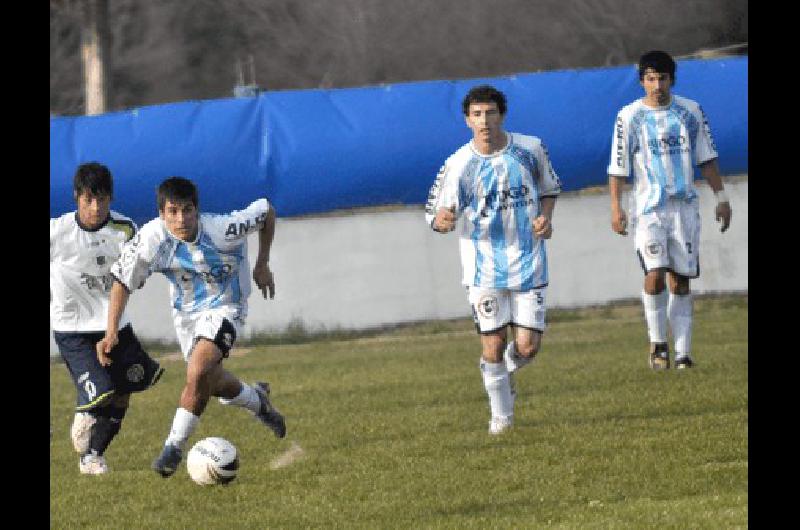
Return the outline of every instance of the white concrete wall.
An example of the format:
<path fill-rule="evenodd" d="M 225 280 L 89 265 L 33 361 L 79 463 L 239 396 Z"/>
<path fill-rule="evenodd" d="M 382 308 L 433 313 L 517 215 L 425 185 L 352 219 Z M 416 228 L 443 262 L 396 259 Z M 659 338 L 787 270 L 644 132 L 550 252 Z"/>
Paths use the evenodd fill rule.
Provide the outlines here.
<path fill-rule="evenodd" d="M 392 211 L 342 216 L 278 220 L 271 258 L 276 285 L 276 297 L 265 301 L 255 287 L 251 295 L 246 337 L 255 332 L 283 331 L 290 322 L 301 320 L 307 329 L 366 328 L 407 321 L 464 317 L 471 315 L 460 279 L 461 274 L 456 234 L 436 234 L 425 225 L 422 207 L 410 207 Z M 630 238 L 611 232 L 608 194 L 591 195 L 566 194 L 559 199 L 554 216 L 554 235 L 547 248 L 550 268 L 549 307 L 578 307 L 640 296 L 643 275 Z M 694 292 L 748 291 L 748 183 L 745 178 L 726 183 L 733 210 L 732 225 L 723 235 L 713 217 L 714 200 L 708 186 L 700 185 L 702 230 L 700 257 L 701 277 L 691 283 Z M 158 274 L 131 297 L 129 308 L 135 331 L 143 339 L 174 342 L 166 280 Z M 256 250 L 255 234 L 249 242 L 251 257 Z M 51 332 L 51 354 L 57 351 Z"/>

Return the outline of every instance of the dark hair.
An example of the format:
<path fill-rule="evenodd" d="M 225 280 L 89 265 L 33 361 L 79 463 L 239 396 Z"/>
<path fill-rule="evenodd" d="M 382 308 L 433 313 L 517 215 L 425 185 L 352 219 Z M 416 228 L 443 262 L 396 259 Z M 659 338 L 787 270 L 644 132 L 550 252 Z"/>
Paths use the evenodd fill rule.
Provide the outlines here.
<path fill-rule="evenodd" d="M 73 180 L 73 186 L 75 194 L 79 196 L 88 191 L 93 195 L 104 195 L 113 196 L 113 181 L 111 173 L 107 167 L 97 162 L 88 162 L 80 165 L 75 172 Z"/>
<path fill-rule="evenodd" d="M 648 68 L 652 68 L 657 73 L 668 73 L 673 83 L 675 79 L 676 64 L 672 57 L 667 53 L 662 51 L 654 50 L 646 53 L 640 57 L 638 67 L 640 80 L 643 79 L 645 72 Z"/>
<path fill-rule="evenodd" d="M 191 201 L 195 208 L 198 208 L 198 195 L 197 188 L 193 182 L 185 178 L 177 176 L 173 176 L 168 178 L 161 183 L 157 190 L 157 202 L 159 211 L 163 211 L 167 201 L 176 202 L 182 202 Z"/>
<path fill-rule="evenodd" d="M 469 116 L 469 108 L 472 103 L 489 103 L 493 102 L 497 104 L 498 109 L 501 115 L 505 115 L 507 110 L 506 98 L 504 94 L 495 88 L 489 85 L 480 85 L 474 87 L 467 93 L 462 102 L 462 110 L 465 116 Z"/>

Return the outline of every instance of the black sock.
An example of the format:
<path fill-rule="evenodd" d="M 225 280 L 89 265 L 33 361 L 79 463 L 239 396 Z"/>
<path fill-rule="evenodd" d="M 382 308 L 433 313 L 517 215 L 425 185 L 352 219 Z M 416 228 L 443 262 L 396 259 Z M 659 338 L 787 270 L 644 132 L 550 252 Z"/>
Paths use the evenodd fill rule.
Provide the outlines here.
<path fill-rule="evenodd" d="M 127 411 L 127 407 L 124 408 L 111 406 L 107 406 L 97 411 L 96 416 L 97 420 L 93 427 L 89 445 L 89 451 L 99 455 L 103 455 L 108 446 L 120 430 L 122 421 Z"/>

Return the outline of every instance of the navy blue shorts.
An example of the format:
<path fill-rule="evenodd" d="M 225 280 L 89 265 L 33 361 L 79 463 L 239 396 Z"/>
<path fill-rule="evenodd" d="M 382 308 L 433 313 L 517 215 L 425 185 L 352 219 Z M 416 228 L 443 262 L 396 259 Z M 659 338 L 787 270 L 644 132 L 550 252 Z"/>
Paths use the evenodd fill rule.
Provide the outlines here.
<path fill-rule="evenodd" d="M 54 332 L 55 341 L 71 375 L 77 390 L 77 411 L 86 411 L 106 404 L 113 395 L 143 391 L 157 382 L 163 371 L 158 362 L 154 360 L 143 350 L 130 325 L 121 329 L 118 334 L 119 342 L 109 353 L 113 361 L 109 367 L 103 367 L 97 359 L 96 345 L 104 336 L 104 332 Z"/>

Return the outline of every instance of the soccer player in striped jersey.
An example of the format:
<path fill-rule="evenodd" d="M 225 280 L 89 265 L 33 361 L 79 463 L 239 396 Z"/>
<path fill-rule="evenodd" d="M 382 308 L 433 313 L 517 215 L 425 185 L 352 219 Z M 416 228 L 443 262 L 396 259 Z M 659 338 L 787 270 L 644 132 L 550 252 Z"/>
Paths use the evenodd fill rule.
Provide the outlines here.
<path fill-rule="evenodd" d="M 97 355 L 103 364 L 108 362 L 107 353 L 117 340 L 119 319 L 132 291 L 141 288 L 152 273 L 160 272 L 170 283 L 172 313 L 180 347 L 187 364 L 186 380 L 171 428 L 160 456 L 153 463 L 154 470 L 164 477 L 172 476 L 181 460 L 187 440 L 193 432 L 211 396 L 218 397 L 222 404 L 245 408 L 281 438 L 286 434 L 285 419 L 271 404 L 267 396 L 270 392 L 268 383 L 245 384 L 221 366 L 245 323 L 250 285 L 247 251 L 247 235 L 258 231 L 259 250 L 252 274 L 254 281 L 265 297 L 274 298 L 274 280 L 268 263 L 274 234 L 275 212 L 266 199 L 258 199 L 243 210 L 224 215 L 200 214 L 198 210 L 198 192 L 194 183 L 182 177 L 170 177 L 160 184 L 157 193 L 159 217 L 145 224 L 135 238 L 126 245 L 119 259 L 110 270 L 114 278 L 105 337 L 97 344 Z"/>
<path fill-rule="evenodd" d="M 50 316 L 55 340 L 76 387 L 77 403 L 71 434 L 74 449 L 80 454 L 79 469 L 81 473 L 95 475 L 109 472 L 104 452 L 119 431 L 129 405 L 130 393 L 147 389 L 158 380 L 164 370 L 142 348 L 131 327 L 127 316 L 122 315 L 119 342 L 108 355 L 115 360 L 112 366 L 104 367 L 98 361 L 94 345 L 104 336 L 112 279 L 109 268 L 118 258 L 125 243 L 135 236 L 136 226 L 130 219 L 110 209 L 113 192 L 113 178 L 108 168 L 96 162 L 88 162 L 78 167 L 72 180 L 77 210 L 50 220 Z"/>
<path fill-rule="evenodd" d="M 549 279 L 545 241 L 551 237 L 553 229 L 551 222 L 556 200 L 560 192 L 560 181 L 554 171 L 543 143 L 539 138 L 505 131 L 502 126 L 507 110 L 506 96 L 494 87 L 482 85 L 471 89 L 462 101 L 462 111 L 474 137 L 446 160 L 431 188 L 426 208 L 426 221 L 433 230 L 442 233 L 453 231 L 459 218 L 463 219 L 460 230 L 460 250 L 463 273 L 462 282 L 467 288 L 468 299 L 481 340 L 482 354 L 479 364 L 491 411 L 489 434 L 499 434 L 512 426 L 514 410 L 513 372 L 531 361 L 539 350 L 545 325 L 545 294 Z M 514 333 L 509 338 L 509 327 Z"/>
<path fill-rule="evenodd" d="M 716 197 L 715 219 L 721 222 L 721 232 L 728 230 L 731 218 L 731 209 L 717 165 L 718 156 L 706 117 L 698 102 L 670 93 L 675 81 L 676 63 L 664 51 L 651 51 L 641 56 L 638 66 L 640 82 L 646 95 L 622 108 L 617 115 L 612 141 L 610 162 L 608 167 L 612 230 L 626 236 L 629 225 L 634 237 L 634 245 L 645 275 L 642 297 L 650 344 L 649 362 L 652 369 L 659 370 L 671 367 L 666 327 L 671 327 L 674 340 L 675 368 L 692 368 L 691 343 L 693 309 L 690 280 L 699 276 L 700 219 L 697 190 L 694 185 L 694 165 L 698 166 Z M 633 176 L 633 190 L 630 197 L 630 222 L 621 204 L 622 182 Z"/>

